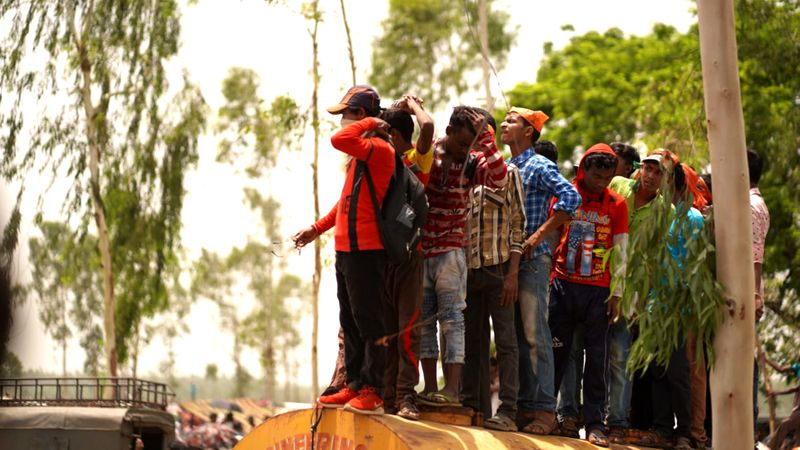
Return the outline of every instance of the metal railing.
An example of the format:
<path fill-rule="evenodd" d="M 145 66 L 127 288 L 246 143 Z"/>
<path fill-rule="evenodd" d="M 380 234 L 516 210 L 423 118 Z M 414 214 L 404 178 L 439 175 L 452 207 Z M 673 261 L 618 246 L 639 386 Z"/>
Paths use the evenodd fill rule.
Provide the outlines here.
<path fill-rule="evenodd" d="M 164 409 L 175 396 L 171 388 L 165 384 L 132 378 L 107 378 L 77 377 L 75 378 L 18 378 L 0 379 L 0 406 L 78 406 L 128 407 L 135 406 Z"/>

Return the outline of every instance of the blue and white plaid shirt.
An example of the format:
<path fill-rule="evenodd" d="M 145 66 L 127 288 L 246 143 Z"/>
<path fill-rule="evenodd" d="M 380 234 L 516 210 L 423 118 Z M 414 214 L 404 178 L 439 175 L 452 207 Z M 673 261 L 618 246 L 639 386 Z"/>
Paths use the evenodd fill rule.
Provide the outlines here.
<path fill-rule="evenodd" d="M 581 204 L 581 197 L 575 187 L 561 175 L 556 164 L 543 156 L 536 154 L 533 148 L 529 148 L 509 161 L 518 167 L 525 193 L 526 231 L 527 236 L 533 234 L 548 218 L 551 199 L 555 196 L 557 200 L 553 208 L 554 211 L 563 211 L 572 216 Z M 544 254 L 551 254 L 551 250 L 546 242 L 542 242 L 531 252 L 531 258 Z"/>

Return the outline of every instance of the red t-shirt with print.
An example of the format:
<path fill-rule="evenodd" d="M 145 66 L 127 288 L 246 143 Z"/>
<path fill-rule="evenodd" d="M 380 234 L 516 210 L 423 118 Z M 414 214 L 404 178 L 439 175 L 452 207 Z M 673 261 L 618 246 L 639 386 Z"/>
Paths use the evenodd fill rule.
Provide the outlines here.
<path fill-rule="evenodd" d="M 610 287 L 610 260 L 604 261 L 605 253 L 613 247 L 613 236 L 628 233 L 628 216 L 627 205 L 624 198 L 608 188 L 600 195 L 590 193 L 577 186 L 582 198 L 582 203 L 571 220 L 564 224 L 559 244 L 554 253 L 554 273 L 555 277 L 578 283 L 606 287 Z"/>

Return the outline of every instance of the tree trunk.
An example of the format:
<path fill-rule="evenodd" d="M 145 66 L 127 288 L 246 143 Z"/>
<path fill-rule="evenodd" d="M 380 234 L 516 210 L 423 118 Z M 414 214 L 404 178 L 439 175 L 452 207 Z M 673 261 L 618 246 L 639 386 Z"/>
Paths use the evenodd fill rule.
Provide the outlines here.
<path fill-rule="evenodd" d="M 67 342 L 68 336 L 66 332 L 65 332 L 61 340 L 62 360 L 62 376 L 65 377 L 67 376 Z M 61 299 L 61 304 L 62 308 L 61 315 L 62 326 L 66 329 L 67 325 L 67 298 L 64 294 L 60 295 Z"/>
<path fill-rule="evenodd" d="M 106 218 L 101 186 L 99 165 L 100 167 L 101 152 L 96 121 L 104 121 L 104 117 L 96 115 L 96 110 L 92 102 L 92 85 L 91 64 L 86 46 L 82 39 L 76 27 L 74 6 L 70 10 L 71 18 L 70 25 L 73 38 L 79 57 L 79 67 L 82 77 L 81 96 L 86 122 L 86 134 L 89 153 L 90 187 L 90 195 L 98 236 L 98 244 L 101 260 L 104 294 L 103 298 L 104 310 L 104 341 L 109 375 L 117 378 L 117 357 L 116 340 L 114 283 L 109 233 Z M 90 8 L 84 17 L 84 29 L 89 29 L 93 12 Z"/>
<path fill-rule="evenodd" d="M 269 400 L 274 403 L 276 400 L 275 396 L 276 392 L 275 385 L 276 372 L 275 361 L 275 348 L 271 343 L 266 346 L 264 355 L 265 363 L 265 369 L 267 382 L 266 383 L 266 395 Z"/>
<path fill-rule="evenodd" d="M 286 402 L 290 401 L 291 389 L 292 384 L 291 381 L 291 363 L 289 355 L 288 345 L 285 345 L 283 350 L 284 372 L 285 381 L 284 386 L 283 401 Z"/>
<path fill-rule="evenodd" d="M 356 86 L 356 67 L 355 62 L 350 31 L 346 15 L 345 9 L 344 0 L 340 0 L 342 15 L 348 47 L 352 78 L 352 84 Z"/>
<path fill-rule="evenodd" d="M 319 72 L 317 31 L 320 20 L 319 11 L 319 0 L 313 0 L 313 30 L 311 34 L 313 59 L 312 66 L 313 85 L 312 102 L 312 125 L 314 132 L 314 148 L 312 169 L 313 175 L 314 217 L 315 222 L 320 219 L 318 169 L 320 129 L 318 103 L 318 93 L 320 78 Z M 312 281 L 312 311 L 313 316 L 311 361 L 312 371 L 311 391 L 312 395 L 311 402 L 315 401 L 319 393 L 318 366 L 318 350 L 317 346 L 319 321 L 319 294 L 322 271 L 321 248 L 321 243 L 318 238 L 315 242 L 315 269 Z"/>
<path fill-rule="evenodd" d="M 231 306 L 231 322 L 234 339 L 233 348 L 233 359 L 235 370 L 235 380 L 234 397 L 244 397 L 245 385 L 244 383 L 243 368 L 241 364 L 241 357 L 242 343 L 240 335 L 239 325 L 235 310 Z"/>
<path fill-rule="evenodd" d="M 65 377 L 67 376 L 67 366 L 66 362 L 67 358 L 67 340 L 68 339 L 64 338 L 61 343 L 62 351 L 62 376 Z"/>
<path fill-rule="evenodd" d="M 478 29 L 482 59 L 482 75 L 485 94 L 485 109 L 491 113 L 494 106 L 494 101 L 491 91 L 489 57 L 488 32 L 488 7 L 487 0 L 479 0 L 478 7 L 479 18 L 478 23 Z"/>
<path fill-rule="evenodd" d="M 138 372 L 138 360 L 140 351 L 141 333 L 141 323 L 137 325 L 135 335 L 134 342 L 134 346 L 132 354 L 132 378 L 137 378 Z"/>
<path fill-rule="evenodd" d="M 752 448 L 754 440 L 752 377 L 754 360 L 751 349 L 754 349 L 754 279 L 752 247 L 752 229 L 748 196 L 749 182 L 746 155 L 744 124 L 740 93 L 734 20 L 733 0 L 698 0 L 698 7 L 701 56 L 706 114 L 715 198 L 715 238 L 717 246 L 717 277 L 726 290 L 727 305 L 715 338 L 716 363 L 711 373 L 711 383 L 714 447 L 722 449 L 741 449 Z"/>

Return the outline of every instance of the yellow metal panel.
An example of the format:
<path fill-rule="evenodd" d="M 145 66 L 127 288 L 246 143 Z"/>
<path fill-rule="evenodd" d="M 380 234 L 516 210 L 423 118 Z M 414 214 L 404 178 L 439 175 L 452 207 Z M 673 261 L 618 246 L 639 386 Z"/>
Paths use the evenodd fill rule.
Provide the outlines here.
<path fill-rule="evenodd" d="M 414 422 L 390 415 L 367 416 L 336 409 L 325 409 L 317 430 L 315 450 L 394 450 L 417 449 L 425 450 L 508 449 L 538 449 L 542 450 L 599 449 L 585 441 L 552 436 L 537 436 L 521 433 L 500 432 L 474 427 L 464 427 L 424 421 Z M 312 410 L 298 410 L 273 417 L 257 427 L 238 444 L 235 450 L 309 450 L 311 442 L 311 427 Z M 637 447 L 612 445 L 612 449 L 634 449 Z"/>

